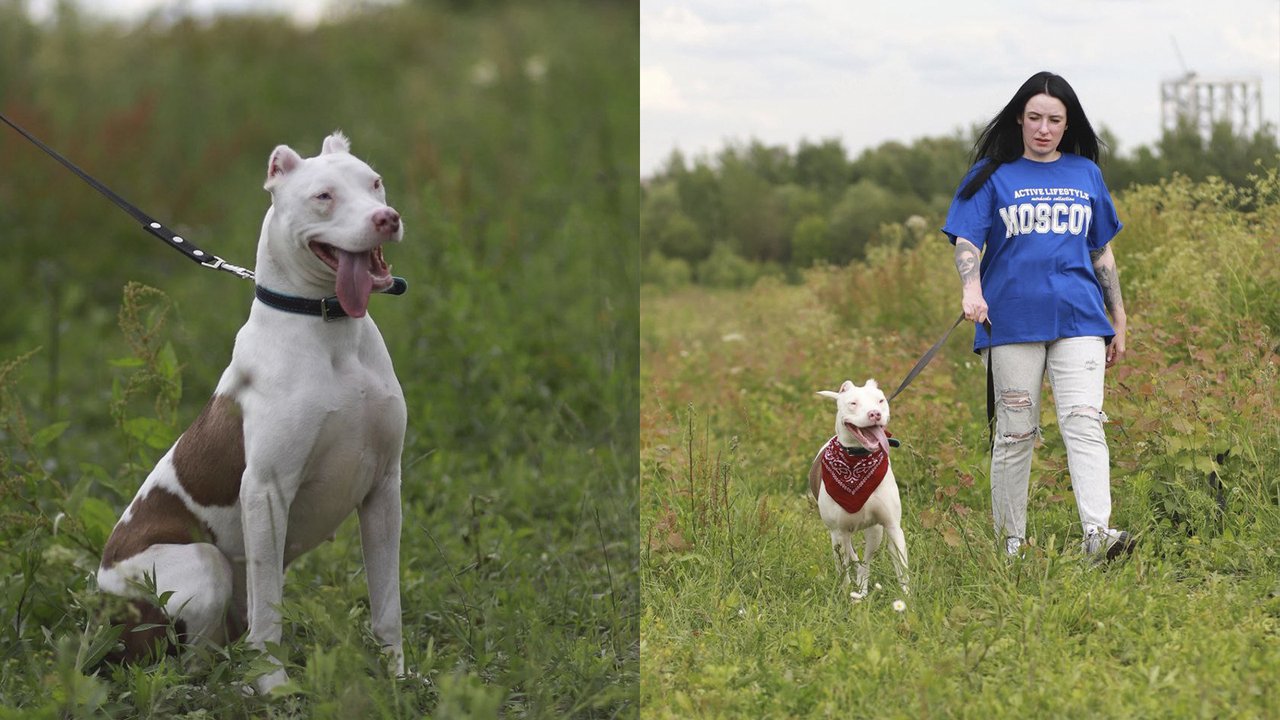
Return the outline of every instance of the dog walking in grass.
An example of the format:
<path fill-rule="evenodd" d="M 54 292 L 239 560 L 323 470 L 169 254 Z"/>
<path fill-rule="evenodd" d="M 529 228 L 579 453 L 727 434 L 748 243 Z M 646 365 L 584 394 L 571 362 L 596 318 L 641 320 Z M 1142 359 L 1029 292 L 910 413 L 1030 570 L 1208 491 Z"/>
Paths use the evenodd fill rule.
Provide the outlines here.
<path fill-rule="evenodd" d="M 820 516 L 830 533 L 837 571 L 843 575 L 846 585 L 856 584 L 849 596 L 856 602 L 867 595 L 871 561 L 886 534 L 889 538 L 891 555 L 899 584 L 904 594 L 908 591 L 907 552 L 901 522 L 901 502 L 889 456 L 892 441 L 886 430 L 890 417 L 888 401 L 873 379 L 858 387 L 847 379 L 837 392 L 824 390 L 817 393 L 836 402 L 835 436 L 826 443 L 814 459 L 809 474 L 809 488 L 817 503 Z M 864 554 L 861 561 L 853 548 L 852 534 L 861 530 L 865 538 Z M 856 578 L 849 575 L 856 565 Z"/>

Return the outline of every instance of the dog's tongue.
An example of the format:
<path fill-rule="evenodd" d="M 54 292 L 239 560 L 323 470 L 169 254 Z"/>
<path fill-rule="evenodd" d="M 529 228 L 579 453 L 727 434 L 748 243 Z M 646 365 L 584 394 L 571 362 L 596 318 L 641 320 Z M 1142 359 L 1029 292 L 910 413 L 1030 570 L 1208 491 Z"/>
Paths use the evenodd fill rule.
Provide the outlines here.
<path fill-rule="evenodd" d="M 876 425 L 866 429 L 874 438 L 878 444 L 881 450 L 887 454 L 890 448 L 888 439 L 884 427 L 880 425 Z"/>
<path fill-rule="evenodd" d="M 348 316 L 358 318 L 366 314 L 373 283 L 373 279 L 370 270 L 372 259 L 372 252 L 354 253 L 335 248 L 338 259 L 338 269 L 335 289 L 341 306 Z"/>

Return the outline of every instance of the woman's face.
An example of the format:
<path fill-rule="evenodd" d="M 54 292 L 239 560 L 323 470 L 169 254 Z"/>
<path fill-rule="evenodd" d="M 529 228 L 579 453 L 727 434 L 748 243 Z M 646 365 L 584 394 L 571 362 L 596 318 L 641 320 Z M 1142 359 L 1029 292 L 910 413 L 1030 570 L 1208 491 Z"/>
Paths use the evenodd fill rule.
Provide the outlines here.
<path fill-rule="evenodd" d="M 1029 99 L 1018 122 L 1021 126 L 1024 145 L 1024 157 L 1039 162 L 1046 162 L 1054 160 L 1058 157 L 1058 148 L 1066 127 L 1066 109 L 1063 101 L 1042 92 Z"/>

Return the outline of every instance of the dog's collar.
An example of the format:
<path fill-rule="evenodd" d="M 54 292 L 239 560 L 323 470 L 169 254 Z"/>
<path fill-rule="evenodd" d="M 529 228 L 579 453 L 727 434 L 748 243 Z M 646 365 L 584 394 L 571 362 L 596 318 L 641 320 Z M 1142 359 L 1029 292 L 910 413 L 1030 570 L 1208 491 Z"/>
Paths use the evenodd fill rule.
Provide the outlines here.
<path fill-rule="evenodd" d="M 845 446 L 837 441 L 837 444 L 849 455 L 860 456 L 872 454 L 872 451 L 860 446 L 856 447 Z M 895 438 L 889 437 L 887 442 L 891 448 L 895 448 L 900 447 L 901 442 Z"/>
<path fill-rule="evenodd" d="M 319 317 L 326 321 L 336 320 L 349 317 L 343 309 L 337 297 L 333 296 L 320 299 L 303 298 L 277 293 L 256 283 L 255 288 L 255 298 L 272 308 L 291 313 Z M 390 287 L 382 291 L 383 294 L 398 295 L 403 294 L 407 289 L 407 280 L 397 276 Z"/>
<path fill-rule="evenodd" d="M 276 293 L 260 285 L 255 285 L 255 297 L 268 306 L 278 310 L 298 314 L 320 317 L 326 321 L 335 320 L 348 317 L 336 296 L 327 297 L 322 299 L 310 299 Z"/>

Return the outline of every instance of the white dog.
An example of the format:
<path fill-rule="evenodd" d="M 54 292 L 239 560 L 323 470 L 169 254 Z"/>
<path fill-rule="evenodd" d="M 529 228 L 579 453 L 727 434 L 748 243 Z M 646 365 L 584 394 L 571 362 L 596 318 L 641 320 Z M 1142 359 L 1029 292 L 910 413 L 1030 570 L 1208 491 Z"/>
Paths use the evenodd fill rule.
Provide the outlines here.
<path fill-rule="evenodd" d="M 305 159 L 283 144 L 271 154 L 265 186 L 273 198 L 262 227 L 256 259 L 257 299 L 236 338 L 232 358 L 205 409 L 148 476 L 107 541 L 97 579 L 101 590 L 133 599 L 138 623 L 162 622 L 164 616 L 138 598 L 144 574 L 153 576 L 157 594 L 172 593 L 163 607 L 183 638 L 220 643 L 246 632 L 253 648 L 280 641 L 284 567 L 332 535 L 352 510 L 358 513 L 373 628 L 397 673 L 404 674 L 399 586 L 400 484 L 406 405 L 382 336 L 366 310 L 371 292 L 387 290 L 394 282 L 380 247 L 403 238 L 400 215 L 387 204 L 379 175 L 350 153 L 347 138 L 336 132 L 324 141 L 321 156 Z M 125 631 L 123 658 L 147 652 L 157 630 Z M 282 667 L 256 681 L 263 693 L 287 680 Z"/>
<path fill-rule="evenodd" d="M 891 416 L 886 398 L 873 379 L 860 388 L 846 379 L 838 392 L 822 390 L 816 394 L 836 400 L 836 435 L 827 442 L 814 459 L 809 474 L 809 487 L 818 505 L 819 513 L 830 533 L 837 570 L 850 583 L 850 566 L 856 563 L 856 587 L 851 593 L 852 600 L 861 600 L 868 592 L 869 565 L 885 534 L 889 536 L 896 574 L 903 593 L 907 592 L 907 553 L 901 523 L 901 501 L 889 457 L 890 439 L 885 430 Z M 860 562 L 852 544 L 852 533 L 863 529 L 865 537 L 864 559 Z"/>

